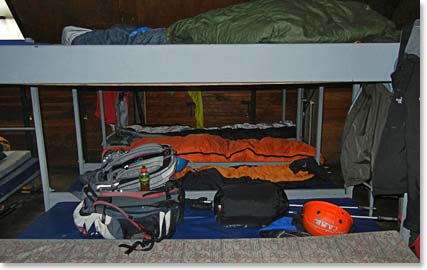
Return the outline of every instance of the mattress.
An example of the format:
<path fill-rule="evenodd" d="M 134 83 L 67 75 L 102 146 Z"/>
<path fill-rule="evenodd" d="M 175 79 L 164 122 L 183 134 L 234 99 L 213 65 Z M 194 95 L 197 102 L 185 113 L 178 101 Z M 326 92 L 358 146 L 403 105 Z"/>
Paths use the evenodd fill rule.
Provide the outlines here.
<path fill-rule="evenodd" d="M 182 136 L 186 136 L 192 134 L 207 134 L 219 136 L 225 139 L 235 140 L 240 139 L 261 139 L 265 137 L 282 138 L 296 138 L 296 127 L 291 121 L 284 121 L 286 122 L 270 123 L 264 123 L 252 124 L 246 123 L 230 125 L 220 127 L 198 128 L 193 128 L 189 126 L 179 125 L 153 126 L 148 126 L 132 125 L 125 128 L 118 129 L 107 137 L 107 145 L 111 146 L 122 145 L 129 145 L 136 140 L 140 138 L 149 137 Z"/>
<path fill-rule="evenodd" d="M 14 170 L 20 166 L 31 158 L 31 154 L 30 151 L 6 151 L 2 153 L 5 153 L 7 157 L 4 159 L 0 161 L 0 179 L 1 179 Z"/>
<path fill-rule="evenodd" d="M 18 190 L 23 186 L 36 178 L 39 174 L 39 168 L 38 159 L 31 157 L 30 151 L 3 151 L 6 157 L 0 161 L 0 202 L 4 201 L 11 195 Z"/>
<path fill-rule="evenodd" d="M 18 190 L 23 186 L 35 179 L 40 174 L 39 167 L 38 159 L 34 158 L 30 158 L 30 159 L 26 161 L 20 166 L 16 168 L 10 173 L 6 176 L 0 179 L 0 202 L 4 201 L 11 195 Z"/>

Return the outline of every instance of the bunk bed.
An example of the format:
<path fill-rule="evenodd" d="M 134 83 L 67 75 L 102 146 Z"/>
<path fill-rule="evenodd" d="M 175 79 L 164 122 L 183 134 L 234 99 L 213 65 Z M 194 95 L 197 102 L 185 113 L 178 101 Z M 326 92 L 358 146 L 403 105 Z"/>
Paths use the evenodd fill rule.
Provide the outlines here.
<path fill-rule="evenodd" d="M 38 94 L 38 87 L 44 85 L 60 85 L 72 87 L 74 94 L 78 92 L 77 87 L 90 85 L 95 86 L 118 85 L 124 86 L 167 85 L 255 85 L 266 84 L 275 85 L 298 84 L 312 84 L 319 85 L 319 94 L 324 91 L 323 84 L 334 83 L 389 82 L 399 47 L 398 43 L 371 43 L 351 44 L 347 43 L 321 44 L 233 44 L 211 45 L 204 44 L 192 45 L 149 45 L 143 46 L 121 45 L 110 46 L 106 45 L 76 46 L 45 45 L 37 46 L 2 46 L 0 53 L 3 61 L 14 64 L 0 67 L 0 84 L 23 85 L 30 85 L 32 99 L 37 142 L 44 196 L 45 209 L 47 210 L 60 201 L 74 201 L 78 199 L 70 193 L 62 192 L 52 192 L 49 183 Z M 322 125 L 322 114 L 319 115 L 318 125 Z M 74 117 L 78 117 L 77 110 Z M 78 142 L 82 138 L 77 136 Z M 83 158 L 79 154 L 79 161 Z"/>
<path fill-rule="evenodd" d="M 288 85 L 297 85 L 302 87 L 298 89 L 297 140 L 301 140 L 301 102 L 304 85 L 317 86 L 319 96 L 319 106 L 317 123 L 316 160 L 320 160 L 320 147 L 322 142 L 323 98 L 325 85 L 333 83 L 353 83 L 353 98 L 357 95 L 360 83 L 379 83 L 390 82 L 399 48 L 399 43 L 259 43 L 257 44 L 194 44 L 134 45 L 81 45 L 65 46 L 61 45 L 3 46 L 0 50 L 0 56 L 5 62 L 14 64 L 0 67 L 0 84 L 21 85 L 30 85 L 43 190 L 45 210 L 49 210 L 58 203 L 80 201 L 70 192 L 54 192 L 49 185 L 49 181 L 38 92 L 40 86 L 58 85 L 72 88 L 80 173 L 97 168 L 100 164 L 89 164 L 84 162 L 78 103 L 78 87 L 83 86 L 95 86 L 99 88 L 106 86 L 167 86 L 171 85 L 188 86 L 232 85 L 274 85 L 284 88 Z M 289 199 L 330 198 L 351 197 L 351 189 L 337 188 L 339 189 L 312 189 L 287 192 Z M 203 195 L 212 198 L 215 191 L 203 192 L 187 192 L 188 198 L 197 198 Z M 105 139 L 105 127 L 102 135 Z M 222 164 L 228 166 L 234 164 Z"/>

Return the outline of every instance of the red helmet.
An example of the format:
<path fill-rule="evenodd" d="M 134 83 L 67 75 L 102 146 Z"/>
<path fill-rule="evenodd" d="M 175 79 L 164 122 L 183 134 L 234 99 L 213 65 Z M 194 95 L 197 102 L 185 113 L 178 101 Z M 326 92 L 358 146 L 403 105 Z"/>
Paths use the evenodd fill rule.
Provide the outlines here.
<path fill-rule="evenodd" d="M 303 216 L 302 220 L 304 228 L 312 235 L 317 236 L 324 236 L 331 235 L 348 233 L 353 224 L 353 220 L 350 214 L 346 211 L 340 207 L 334 204 L 328 202 L 322 201 L 311 201 L 304 204 L 303 211 Z"/>

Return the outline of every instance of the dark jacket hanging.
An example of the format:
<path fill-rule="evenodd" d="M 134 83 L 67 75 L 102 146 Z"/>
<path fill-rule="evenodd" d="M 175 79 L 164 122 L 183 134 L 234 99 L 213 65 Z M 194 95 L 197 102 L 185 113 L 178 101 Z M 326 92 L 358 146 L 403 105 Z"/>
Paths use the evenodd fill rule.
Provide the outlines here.
<path fill-rule="evenodd" d="M 392 75 L 392 80 L 394 92 L 393 98 L 389 110 L 386 125 L 382 134 L 381 141 L 375 163 L 372 176 L 373 189 L 375 195 L 386 194 L 400 194 L 408 192 L 408 197 L 407 216 L 404 222 L 404 226 L 413 231 L 419 232 L 420 214 L 420 202 L 419 198 L 420 176 L 420 70 L 419 37 L 419 19 L 415 24 L 403 29 L 399 54 L 398 63 L 395 71 Z"/>

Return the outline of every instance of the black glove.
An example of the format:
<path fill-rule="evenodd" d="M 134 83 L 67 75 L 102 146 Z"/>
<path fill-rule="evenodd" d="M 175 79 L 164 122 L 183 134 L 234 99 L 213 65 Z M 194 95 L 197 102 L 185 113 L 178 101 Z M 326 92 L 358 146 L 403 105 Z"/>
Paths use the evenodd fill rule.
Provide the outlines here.
<path fill-rule="evenodd" d="M 289 165 L 289 167 L 295 174 L 299 172 L 300 171 L 307 171 L 311 173 L 324 180 L 328 179 L 327 174 L 328 176 L 328 174 L 325 168 L 317 164 L 316 160 L 312 157 L 308 157 L 310 158 L 306 158 L 294 161 Z"/>

